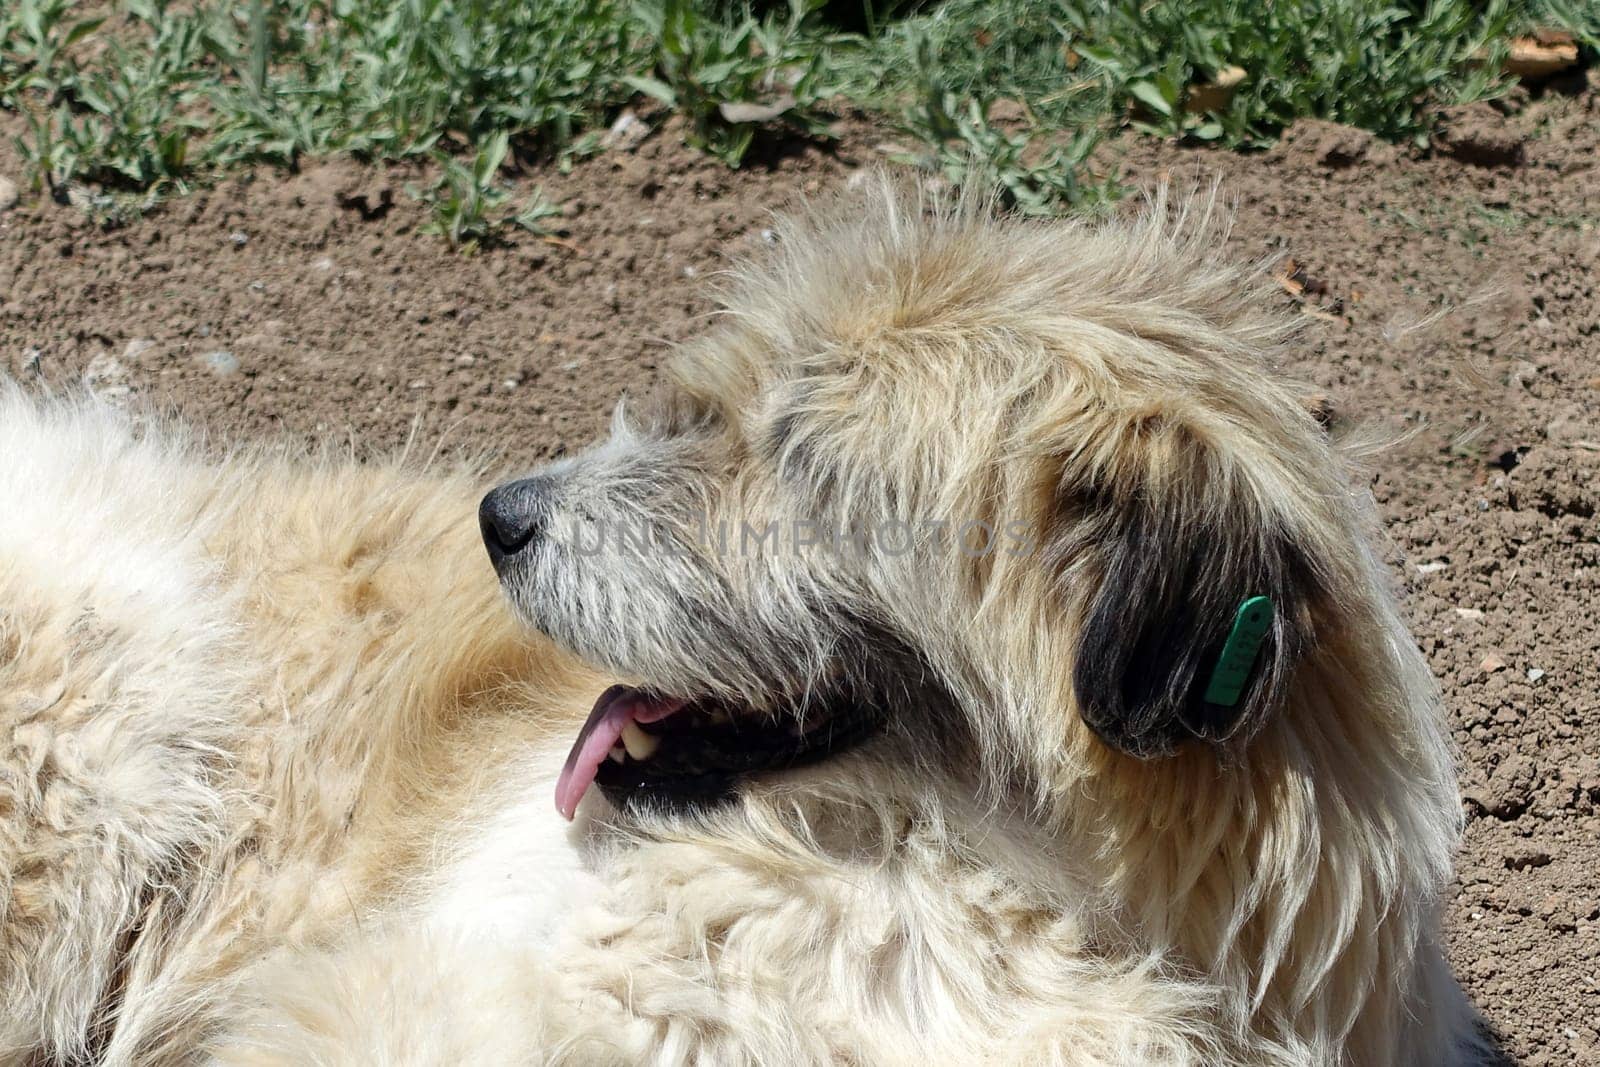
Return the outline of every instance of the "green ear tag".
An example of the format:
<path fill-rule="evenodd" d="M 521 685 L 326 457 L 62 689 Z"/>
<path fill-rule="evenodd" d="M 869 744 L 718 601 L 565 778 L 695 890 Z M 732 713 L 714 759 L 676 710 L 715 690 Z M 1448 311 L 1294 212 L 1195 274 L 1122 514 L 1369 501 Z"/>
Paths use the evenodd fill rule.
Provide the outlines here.
<path fill-rule="evenodd" d="M 1205 702 L 1224 707 L 1232 707 L 1238 704 L 1262 644 L 1272 625 L 1274 612 L 1272 600 L 1264 595 L 1246 599 L 1237 610 L 1232 627 L 1214 668 L 1204 695 Z"/>

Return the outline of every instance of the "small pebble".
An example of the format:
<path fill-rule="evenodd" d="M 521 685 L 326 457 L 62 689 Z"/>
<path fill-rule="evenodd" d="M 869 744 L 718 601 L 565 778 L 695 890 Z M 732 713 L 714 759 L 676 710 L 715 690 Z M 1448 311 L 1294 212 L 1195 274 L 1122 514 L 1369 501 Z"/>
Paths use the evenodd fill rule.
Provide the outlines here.
<path fill-rule="evenodd" d="M 90 360 L 84 369 L 83 382 L 94 395 L 104 400 L 117 401 L 126 397 L 133 391 L 127 380 L 127 368 L 118 358 L 108 353 L 101 353 Z"/>
<path fill-rule="evenodd" d="M 1526 672 L 1526 676 L 1530 682 L 1536 682 L 1543 678 L 1546 674 L 1544 670 L 1537 668 L 1529 668 Z"/>
<path fill-rule="evenodd" d="M 219 377 L 229 377 L 239 372 L 240 368 L 239 359 L 229 350 L 219 350 L 205 354 L 203 359 L 207 367 Z"/>
<path fill-rule="evenodd" d="M 229 240 L 235 247 L 244 247 L 249 241 L 249 236 L 245 233 L 241 231 L 235 231 L 229 235 Z"/>
<path fill-rule="evenodd" d="M 651 133 L 651 127 L 643 121 L 629 108 L 621 113 L 601 139 L 601 146 L 608 149 L 619 148 L 625 150 L 633 150 Z"/>
<path fill-rule="evenodd" d="M 10 179 L 0 176 L 0 213 L 8 210 L 18 203 L 20 194 L 16 183 Z"/>

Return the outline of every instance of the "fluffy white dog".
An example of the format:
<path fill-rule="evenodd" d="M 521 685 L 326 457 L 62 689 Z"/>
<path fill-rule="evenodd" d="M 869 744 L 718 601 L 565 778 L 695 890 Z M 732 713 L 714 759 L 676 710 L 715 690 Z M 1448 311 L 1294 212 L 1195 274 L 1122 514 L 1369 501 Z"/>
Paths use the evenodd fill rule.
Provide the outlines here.
<path fill-rule="evenodd" d="M 720 325 L 678 355 L 668 396 L 590 451 L 480 496 L 474 475 L 243 452 L 210 462 L 168 427 L 137 429 L 107 409 L 0 393 L 0 1061 L 15 1064 L 315 1063 L 1420 1065 L 1454 1062 L 1475 1051 L 1473 1018 L 1441 958 L 1435 910 L 1459 829 L 1452 765 L 1427 671 L 1392 601 L 1346 461 L 1271 365 L 1287 331 L 1254 274 L 1217 260 L 1215 231 L 1156 204 L 1139 220 L 1094 225 L 997 219 L 975 206 L 930 207 L 886 188 L 786 227 L 770 260 L 735 275 Z"/>

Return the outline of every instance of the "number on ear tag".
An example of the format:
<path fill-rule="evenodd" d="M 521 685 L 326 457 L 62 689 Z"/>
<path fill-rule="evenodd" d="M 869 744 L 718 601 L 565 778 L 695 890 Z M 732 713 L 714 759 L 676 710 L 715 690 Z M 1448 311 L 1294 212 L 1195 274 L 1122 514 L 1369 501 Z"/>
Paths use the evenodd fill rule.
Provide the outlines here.
<path fill-rule="evenodd" d="M 1272 626 L 1274 611 L 1272 600 L 1264 595 L 1246 599 L 1237 610 L 1232 627 L 1216 663 L 1204 695 L 1205 702 L 1223 707 L 1233 707 L 1239 702 L 1265 638 Z"/>

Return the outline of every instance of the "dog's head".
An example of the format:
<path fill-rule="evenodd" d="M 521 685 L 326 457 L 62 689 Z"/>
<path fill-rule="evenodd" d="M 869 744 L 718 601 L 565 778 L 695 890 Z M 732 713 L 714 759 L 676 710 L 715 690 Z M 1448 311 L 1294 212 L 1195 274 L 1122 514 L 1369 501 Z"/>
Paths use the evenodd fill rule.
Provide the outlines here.
<path fill-rule="evenodd" d="M 724 792 L 743 775 L 816 761 L 875 733 L 904 748 L 896 758 L 964 758 L 982 782 L 1062 789 L 1073 761 L 1089 748 L 1113 758 L 1160 759 L 1183 747 L 1241 747 L 1283 706 L 1298 662 L 1316 644 L 1344 547 L 1343 475 L 1313 418 L 1266 365 L 1284 331 L 1254 275 L 1214 259 L 1214 232 L 1154 203 L 1138 220 L 1094 225 L 997 219 L 972 205 L 933 209 L 884 190 L 869 204 L 795 223 L 782 232 L 773 260 L 736 273 L 716 332 L 679 352 L 667 396 L 643 413 L 618 411 L 609 441 L 493 491 L 481 506 L 485 540 L 516 610 L 539 630 L 628 682 L 603 694 L 573 750 L 557 802 L 569 815 L 592 778 L 619 796 L 685 797 Z"/>

